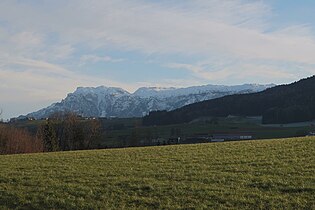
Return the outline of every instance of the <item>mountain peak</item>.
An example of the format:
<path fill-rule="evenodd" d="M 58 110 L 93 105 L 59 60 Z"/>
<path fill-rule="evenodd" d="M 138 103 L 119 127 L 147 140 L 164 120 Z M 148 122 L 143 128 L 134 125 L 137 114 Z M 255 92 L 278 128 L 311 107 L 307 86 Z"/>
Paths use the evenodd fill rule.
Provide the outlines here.
<path fill-rule="evenodd" d="M 167 92 L 174 90 L 176 90 L 176 88 L 172 87 L 142 87 L 138 89 L 133 93 L 133 95 L 141 97 L 147 97 L 160 96 Z"/>
<path fill-rule="evenodd" d="M 95 94 L 119 94 L 123 95 L 126 94 L 130 94 L 130 93 L 123 89 L 118 87 L 113 87 L 99 86 L 97 87 L 77 87 L 73 94 L 77 94 L 86 95 L 91 93 Z"/>
<path fill-rule="evenodd" d="M 121 88 L 115 87 L 97 86 L 99 87 L 78 87 L 74 92 L 67 95 L 67 97 L 60 102 L 38 111 L 27 115 L 28 117 L 43 118 L 47 117 L 56 112 L 62 112 L 71 111 L 86 117 L 110 117 L 114 116 L 119 117 L 140 117 L 147 114 L 153 110 L 173 110 L 189 104 L 233 94 L 242 93 L 258 92 L 263 90 L 270 86 L 258 85 L 244 85 L 234 86 L 212 85 L 205 85 L 201 86 L 197 86 L 184 88 L 164 87 L 144 87 L 140 88 L 132 94 Z"/>

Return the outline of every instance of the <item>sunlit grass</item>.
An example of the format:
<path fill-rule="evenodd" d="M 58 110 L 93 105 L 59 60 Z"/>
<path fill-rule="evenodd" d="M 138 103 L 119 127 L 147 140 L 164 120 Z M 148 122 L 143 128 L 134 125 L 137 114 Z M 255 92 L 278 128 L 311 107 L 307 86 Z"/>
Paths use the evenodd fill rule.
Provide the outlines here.
<path fill-rule="evenodd" d="M 293 138 L 293 139 L 251 141 L 154 147 L 102 150 L 22 155 L 0 156 L 0 208 L 45 209 L 109 209 L 133 208 L 166 209 L 197 208 L 216 209 L 220 208 L 243 209 L 315 209 L 315 138 Z"/>

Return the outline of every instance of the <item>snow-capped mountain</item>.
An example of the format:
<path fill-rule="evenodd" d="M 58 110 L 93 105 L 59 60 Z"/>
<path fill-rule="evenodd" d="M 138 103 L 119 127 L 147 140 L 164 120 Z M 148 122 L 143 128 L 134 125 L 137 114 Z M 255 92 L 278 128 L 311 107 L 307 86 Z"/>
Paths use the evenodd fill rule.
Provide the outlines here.
<path fill-rule="evenodd" d="M 242 85 L 231 86 L 215 85 L 207 85 L 182 88 L 141 87 L 132 94 L 121 88 L 107 87 L 103 86 L 95 87 L 78 87 L 74 92 L 67 95 L 67 97 L 60 102 L 53 104 L 36 112 L 28 114 L 27 117 L 33 117 L 38 119 L 47 117 L 56 112 L 64 112 L 71 111 L 86 117 L 140 117 L 147 114 L 151 111 L 156 110 L 173 110 L 189 104 L 233 94 L 258 92 L 274 86 L 274 84 L 265 85 L 253 84 L 246 84 Z"/>

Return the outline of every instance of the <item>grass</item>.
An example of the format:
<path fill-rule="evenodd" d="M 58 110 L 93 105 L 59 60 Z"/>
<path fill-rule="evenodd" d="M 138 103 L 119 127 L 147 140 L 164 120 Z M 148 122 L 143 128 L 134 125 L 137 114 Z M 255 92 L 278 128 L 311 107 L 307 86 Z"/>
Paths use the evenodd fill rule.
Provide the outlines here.
<path fill-rule="evenodd" d="M 0 209 L 124 209 L 218 209 L 315 209 L 315 139 L 310 137 L 278 140 L 250 141 L 236 142 L 137 148 L 85 151 L 22 155 L 0 156 Z"/>

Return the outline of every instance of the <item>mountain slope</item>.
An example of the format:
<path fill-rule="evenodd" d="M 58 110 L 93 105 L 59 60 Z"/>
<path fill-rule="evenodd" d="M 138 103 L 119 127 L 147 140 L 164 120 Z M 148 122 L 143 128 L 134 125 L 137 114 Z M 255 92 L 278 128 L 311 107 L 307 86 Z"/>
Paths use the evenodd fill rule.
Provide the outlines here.
<path fill-rule="evenodd" d="M 183 88 L 168 88 L 146 87 L 140 88 L 132 94 L 120 88 L 116 88 L 100 86 L 95 88 L 91 87 L 79 87 L 75 92 L 68 94 L 65 99 L 48 107 L 27 115 L 28 117 L 43 118 L 47 117 L 56 112 L 64 112 L 71 111 L 86 117 L 141 117 L 153 110 L 173 110 L 193 103 L 238 93 L 250 93 L 264 90 L 265 89 L 274 86 L 273 84 L 268 85 L 246 84 L 245 85 L 231 86 L 208 85 Z"/>
<path fill-rule="evenodd" d="M 206 116 L 224 117 L 230 115 L 263 116 L 263 123 L 286 123 L 306 121 L 308 120 L 315 119 L 315 76 L 287 85 L 277 86 L 258 93 L 242 94 L 238 94 L 192 104 L 170 112 L 153 112 L 144 118 L 144 124 L 149 125 L 168 124 L 188 122 L 199 117 Z"/>

